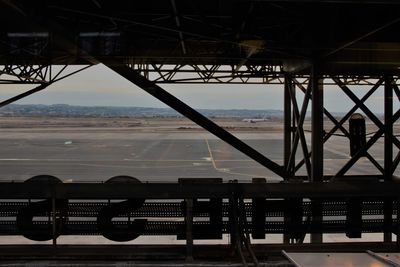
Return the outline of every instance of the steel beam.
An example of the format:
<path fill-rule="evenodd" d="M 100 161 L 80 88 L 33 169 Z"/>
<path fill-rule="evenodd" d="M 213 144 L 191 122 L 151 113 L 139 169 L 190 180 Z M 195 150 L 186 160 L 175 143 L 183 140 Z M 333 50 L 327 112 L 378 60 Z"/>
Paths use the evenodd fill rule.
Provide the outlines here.
<path fill-rule="evenodd" d="M 28 96 L 43 90 L 55 82 L 62 80 L 77 73 L 86 69 L 90 67 L 92 65 L 88 65 L 73 72 L 65 75 L 61 77 L 59 77 L 60 75 L 66 67 L 61 70 L 49 81 L 45 83 L 43 83 L 37 86 L 36 87 L 25 92 L 0 102 L 0 108 L 17 101 Z"/>
<path fill-rule="evenodd" d="M 323 141 L 324 133 L 323 116 L 324 112 L 323 101 L 323 82 L 321 78 L 320 73 L 318 73 L 318 65 L 313 65 L 312 70 L 310 81 L 312 90 L 312 109 L 311 128 L 312 132 L 311 139 L 311 161 L 312 165 L 311 172 L 311 182 L 318 182 L 323 181 Z"/>
<path fill-rule="evenodd" d="M 0 260 L 16 260 L 21 262 L 24 267 L 27 260 L 31 261 L 37 259 L 55 260 L 54 255 L 59 259 L 82 260 L 84 265 L 88 263 L 87 260 L 93 260 L 97 261 L 105 260 L 112 265 L 112 259 L 117 260 L 151 260 L 151 262 L 144 263 L 143 266 L 191 266 L 186 263 L 180 265 L 185 256 L 185 245 L 114 245 L 59 245 L 55 248 L 49 245 L 41 245 L 8 245 L 0 246 Z M 364 252 L 369 249 L 378 252 L 396 252 L 397 250 L 395 243 L 383 244 L 380 242 L 349 242 L 341 243 L 311 244 L 254 244 L 253 249 L 256 255 L 263 258 L 270 256 L 275 259 L 278 258 L 282 250 L 289 252 L 306 252 L 310 253 L 317 252 Z M 226 266 L 236 266 L 231 261 L 238 258 L 232 257 L 231 250 L 229 245 L 196 245 L 194 248 L 196 259 L 217 260 L 208 265 L 200 262 L 192 265 L 195 266 L 217 266 L 224 263 L 219 261 L 224 258 L 230 262 Z M 140 262 L 135 261 L 135 266 L 142 266 Z M 63 260 L 58 263 L 68 263 Z M 168 264 L 167 260 L 172 263 Z M 274 265 L 277 266 L 285 266 L 283 265 Z"/>
<path fill-rule="evenodd" d="M 186 47 L 182 31 L 181 30 L 181 24 L 177 9 L 176 3 L 175 0 L 171 0 L 171 4 L 173 9 L 174 17 L 178 32 L 180 42 L 183 55 L 186 55 L 187 51 L 186 52 Z"/>
<path fill-rule="evenodd" d="M 272 161 L 236 137 L 201 114 L 171 94 L 166 91 L 155 83 L 147 79 L 132 69 L 125 65 L 103 63 L 114 71 L 151 95 L 172 108 L 219 138 L 262 165 L 281 177 L 286 177 L 283 167 Z"/>
<path fill-rule="evenodd" d="M 393 81 L 391 77 L 387 76 L 385 77 L 384 92 L 384 124 L 385 128 L 384 143 L 384 181 L 392 181 L 393 151 L 393 143 L 392 139 L 393 131 L 393 123 L 390 123 L 391 118 L 393 115 L 393 92 L 392 83 Z M 384 207 L 384 242 L 392 242 L 392 233 L 391 229 L 392 221 L 392 216 L 393 204 L 392 200 L 386 200 Z"/>
<path fill-rule="evenodd" d="M 355 104 L 346 114 L 343 118 L 338 121 L 330 114 L 326 108 L 324 108 L 324 114 L 334 123 L 334 127 L 324 136 L 324 144 L 337 130 L 341 130 L 348 138 L 349 134 L 348 132 L 343 126 L 343 125 L 352 114 L 358 109 L 360 105 L 366 101 L 379 87 L 383 82 L 383 79 L 379 79 L 377 83 L 373 85 L 373 87 L 361 98 L 359 102 L 355 103 Z M 295 168 L 295 172 L 299 170 L 305 162 L 304 158 L 297 164 Z M 305 88 L 300 84 L 298 84 L 299 88 L 306 94 L 307 92 Z M 381 171 L 382 167 L 380 169 L 378 165 L 375 166 Z M 312 156 L 309 152 L 308 157 Z M 313 97 L 310 94 L 309 97 Z M 375 165 L 373 161 L 371 161 L 374 165 Z M 399 159 L 400 161 L 400 156 Z"/>
<path fill-rule="evenodd" d="M 393 115 L 393 92 L 392 83 L 393 81 L 391 77 L 385 77 L 384 94 L 384 117 L 385 125 L 384 148 L 384 171 L 385 181 L 390 181 L 392 178 L 392 172 L 391 172 L 393 161 L 393 123 L 390 123 L 391 119 Z"/>
<path fill-rule="evenodd" d="M 364 103 L 360 103 L 360 101 L 354 93 L 342 82 L 338 79 L 337 78 L 333 78 L 333 79 L 338 85 L 346 94 L 351 100 L 357 104 L 359 104 L 359 108 L 367 115 L 370 120 L 374 122 L 379 129 L 383 129 L 385 133 L 386 129 L 385 125 L 381 121 Z M 390 136 L 391 142 L 394 143 L 400 150 L 400 142 L 395 136 L 391 135 Z"/>
<path fill-rule="evenodd" d="M 49 83 L 44 83 L 46 84 L 41 84 L 34 88 L 18 95 L 10 98 L 1 102 L 0 103 L 0 108 L 7 105 L 17 101 L 23 98 L 28 96 L 45 89 L 46 88 L 51 84 Z"/>
<path fill-rule="evenodd" d="M 51 185 L 38 185 L 23 183 L 0 183 L 0 197 L 3 199 L 41 199 L 50 198 L 54 196 L 58 199 L 121 199 L 130 198 L 163 199 L 208 198 L 230 198 L 234 193 L 245 198 L 265 197 L 272 198 L 317 198 L 319 199 L 332 197 L 336 198 L 353 197 L 385 198 L 394 197 L 398 197 L 400 190 L 400 183 L 392 182 L 331 182 L 329 183 L 319 183 L 317 187 L 314 183 L 255 183 L 251 184 L 245 183 L 227 183 L 217 184 L 213 183 L 197 184 L 159 183 L 124 184 L 84 183 L 67 183 Z"/>
<path fill-rule="evenodd" d="M 305 118 L 309 101 L 310 87 L 308 87 L 308 91 L 305 94 L 301 111 L 300 113 L 296 97 L 293 91 L 295 90 L 290 90 L 291 94 L 291 98 L 293 107 L 293 114 L 296 121 L 297 128 L 296 129 L 296 133 L 294 137 L 293 148 L 291 156 L 289 162 L 294 164 L 295 160 L 295 156 L 299 140 L 301 144 L 303 155 L 306 164 L 307 174 L 310 178 L 311 170 L 311 163 L 309 160 L 308 153 L 309 155 L 306 139 L 304 133 L 303 125 Z"/>
<path fill-rule="evenodd" d="M 365 147 L 364 147 L 353 156 L 337 173 L 335 176 L 336 177 L 344 176 L 345 174 L 357 161 L 382 135 L 384 132 L 384 128 L 380 128 L 367 142 Z M 393 115 L 389 121 L 389 123 L 393 124 L 400 116 L 400 110 L 397 111 L 397 112 L 393 114 Z"/>
<path fill-rule="evenodd" d="M 311 70 L 311 74 L 310 79 L 312 94 L 312 109 L 311 128 L 312 132 L 311 137 L 311 182 L 323 182 L 323 136 L 324 138 L 323 117 L 324 110 L 323 103 L 323 83 L 318 69 L 318 65 L 314 64 Z M 313 209 L 318 212 L 313 212 L 312 223 L 319 224 L 322 220 L 322 209 L 320 208 L 321 204 L 318 200 L 313 200 Z M 323 237 L 322 233 L 312 233 L 311 236 L 311 243 L 323 243 Z"/>
<path fill-rule="evenodd" d="M 290 98 L 291 100 L 291 95 L 290 91 L 293 87 L 291 77 L 289 74 L 285 75 L 284 96 L 284 166 L 288 176 L 284 179 L 289 180 L 293 176 L 294 172 L 294 161 L 289 167 L 289 161 L 292 148 L 292 108 Z"/>
<path fill-rule="evenodd" d="M 335 123 L 335 125 L 328 133 L 324 138 L 326 142 L 333 134 L 337 130 L 341 128 L 339 127 L 343 127 L 343 125 L 351 116 L 360 106 L 362 104 L 379 88 L 382 84 L 384 79 L 380 79 L 359 101 L 355 103 L 355 104 L 338 123 Z M 344 133 L 348 136 L 349 136 L 347 130 L 343 128 L 345 130 Z"/>

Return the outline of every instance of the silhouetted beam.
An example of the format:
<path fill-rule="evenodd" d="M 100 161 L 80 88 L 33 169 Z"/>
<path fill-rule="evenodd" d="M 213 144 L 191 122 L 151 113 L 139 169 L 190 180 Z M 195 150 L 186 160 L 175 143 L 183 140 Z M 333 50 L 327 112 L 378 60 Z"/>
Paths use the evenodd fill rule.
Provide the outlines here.
<path fill-rule="evenodd" d="M 54 197 L 58 199 L 122 199 L 131 198 L 164 199 L 207 198 L 230 198 L 232 194 L 236 194 L 245 198 L 312 198 L 325 199 L 334 198 L 339 199 L 351 197 L 378 198 L 398 198 L 400 189 L 400 183 L 394 182 L 362 182 L 356 181 L 350 182 L 345 182 L 342 176 L 339 182 L 320 183 L 317 185 L 313 183 L 282 183 L 278 182 L 274 183 L 222 183 L 218 184 L 214 183 L 194 184 L 162 183 L 143 183 L 135 184 L 117 183 L 113 184 L 99 183 L 71 183 L 49 184 L 35 184 L 15 182 L 0 182 L 0 195 L 1 199 L 42 199 Z"/>
<path fill-rule="evenodd" d="M 384 29 L 397 23 L 400 22 L 400 17 L 398 17 L 394 19 L 375 29 L 356 38 L 333 50 L 324 55 L 323 57 L 327 57 L 332 55 L 354 44 L 380 31 L 384 30 Z"/>
<path fill-rule="evenodd" d="M 311 129 L 312 133 L 311 138 L 311 177 L 311 181 L 315 182 L 319 182 L 323 180 L 323 130 L 323 116 L 324 112 L 323 99 L 323 83 L 321 74 L 319 71 L 319 65 L 313 65 L 310 79 L 312 94 L 312 98 L 311 121 L 312 119 Z"/>
<path fill-rule="evenodd" d="M 23 98 L 33 94 L 42 90 L 48 87 L 51 83 L 43 83 L 45 84 L 41 84 L 34 88 L 18 95 L 10 98 L 1 102 L 0 103 L 0 108 L 7 105 L 17 101 Z"/>
<path fill-rule="evenodd" d="M 173 9 L 175 21 L 178 31 L 181 27 L 181 23 L 179 18 L 177 9 L 176 5 L 175 0 L 171 0 L 171 4 Z M 186 46 L 184 40 L 183 34 L 180 30 L 178 33 L 183 54 L 186 55 Z"/>
<path fill-rule="evenodd" d="M 43 83 L 34 88 L 29 90 L 25 92 L 0 102 L 0 108 L 17 101 L 28 96 L 43 90 L 55 82 L 62 80 L 77 73 L 86 69 L 90 67 L 92 65 L 88 65 L 61 77 L 57 78 L 62 72 L 65 68 L 58 72 L 54 78 L 50 81 L 46 83 Z"/>
<path fill-rule="evenodd" d="M 107 66 L 114 71 L 151 95 L 164 103 L 205 129 L 256 161 L 281 177 L 285 177 L 283 167 L 272 161 L 242 141 L 195 110 L 174 96 L 163 89 L 155 83 L 147 79 L 132 69 L 125 65 L 109 64 L 102 62 Z"/>
<path fill-rule="evenodd" d="M 348 162 L 339 170 L 335 176 L 335 177 L 339 177 L 344 176 L 347 171 L 351 168 L 364 153 L 381 137 L 385 130 L 384 126 L 378 130 L 367 142 L 365 146 L 360 149 Z M 400 110 L 397 111 L 397 112 L 393 114 L 393 115 L 387 123 L 392 124 L 397 121 L 400 117 Z"/>

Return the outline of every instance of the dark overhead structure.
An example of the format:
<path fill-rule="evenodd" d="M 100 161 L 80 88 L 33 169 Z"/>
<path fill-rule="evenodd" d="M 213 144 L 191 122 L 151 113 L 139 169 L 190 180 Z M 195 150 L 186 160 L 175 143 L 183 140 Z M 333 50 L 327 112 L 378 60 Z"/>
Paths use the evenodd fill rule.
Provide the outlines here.
<path fill-rule="evenodd" d="M 398 250 L 400 245 L 400 222 L 398 218 L 400 206 L 400 185 L 392 179 L 400 160 L 400 142 L 392 129 L 400 117 L 400 110 L 394 110 L 394 102 L 400 100 L 399 80 L 400 68 L 400 2 L 396 0 L 337 1 L 333 0 L 216 0 L 125 1 L 120 0 L 52 1 L 14 1 L 2 0 L 0 11 L 0 84 L 33 84 L 36 88 L 0 103 L 0 107 L 16 101 L 93 65 L 101 63 L 210 132 L 282 178 L 283 183 L 271 184 L 259 178 L 248 184 L 224 183 L 219 179 L 182 179 L 176 184 L 146 184 L 125 177 L 106 184 L 63 184 L 54 177 L 41 177 L 22 183 L 0 183 L 0 235 L 22 235 L 34 240 L 53 240 L 53 246 L 27 247 L 3 247 L 2 257 L 77 257 L 86 250 L 88 255 L 102 252 L 103 247 L 86 247 L 78 252 L 70 247 L 57 246 L 58 235 L 102 235 L 114 241 L 127 241 L 142 235 L 173 235 L 186 240 L 186 246 L 167 246 L 164 251 L 183 254 L 189 259 L 203 258 L 227 255 L 233 250 L 245 265 L 249 259 L 258 265 L 258 259 L 268 251 L 285 250 L 339 250 L 344 251 L 374 249 Z M 205 83 L 280 84 L 284 91 L 284 158 L 275 162 L 213 122 L 162 88 L 165 83 Z M 364 141 L 356 143 L 347 162 L 333 175 L 324 174 L 324 143 L 338 132 L 354 141 L 353 129 L 348 130 L 347 123 L 358 109 L 378 129 L 372 134 L 358 133 Z M 324 89 L 326 85 L 338 87 L 355 105 L 339 118 L 324 107 Z M 384 243 L 342 244 L 324 244 L 322 236 L 326 233 L 344 233 L 351 239 L 370 232 L 384 233 Z M 230 234 L 231 245 L 219 248 L 227 254 L 213 255 L 212 246 L 193 246 L 193 239 L 220 239 L 224 234 Z M 378 174 L 351 176 L 348 172 L 361 157 L 365 157 L 376 167 Z M 383 119 L 365 103 L 378 88 L 383 88 Z M 273 245 L 251 245 L 250 239 L 267 239 L 270 233 L 284 234 L 284 243 Z M 384 154 L 383 165 L 368 152 L 382 137 Z M 307 141 L 304 126 L 307 110 L 311 110 L 311 142 Z M 355 84 L 370 87 L 360 99 L 352 89 Z M 117 203 L 103 202 L 110 199 L 127 199 Z M 146 249 L 151 253 L 152 247 L 135 247 L 140 252 Z M 304 243 L 306 234 L 311 234 L 311 243 Z M 33 220 L 36 215 L 48 218 L 41 221 Z M 304 165 L 306 175 L 298 175 Z M 193 220 L 199 217 L 207 220 Z"/>

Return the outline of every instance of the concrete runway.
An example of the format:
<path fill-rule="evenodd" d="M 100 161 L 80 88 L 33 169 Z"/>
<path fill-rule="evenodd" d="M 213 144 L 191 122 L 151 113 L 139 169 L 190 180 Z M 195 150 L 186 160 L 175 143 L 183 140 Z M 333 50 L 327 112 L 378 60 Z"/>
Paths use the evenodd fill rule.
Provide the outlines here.
<path fill-rule="evenodd" d="M 1 177 L 2 181 L 18 181 L 25 180 L 35 175 L 42 174 L 54 175 L 67 182 L 78 181 L 93 182 L 104 181 L 111 177 L 118 175 L 127 175 L 136 177 L 143 181 L 175 181 L 182 177 L 219 177 L 229 180 L 250 181 L 252 177 L 265 177 L 269 180 L 281 180 L 276 175 L 219 139 L 208 133 L 197 131 L 137 131 L 133 129 L 117 128 L 49 128 L 47 129 L 3 129 L 0 139 L 1 153 L 0 157 Z M 240 132 L 235 135 L 277 163 L 282 165 L 283 151 L 283 134 L 275 132 Z M 345 137 L 333 137 L 325 144 L 324 166 L 325 174 L 335 174 L 349 158 L 349 144 Z M 366 159 L 362 157 L 354 168 L 350 170 L 348 174 L 379 174 L 378 170 Z M 373 147 L 370 152 L 383 166 L 383 139 Z M 298 161 L 302 158 L 301 149 L 297 154 Z M 298 174 L 305 174 L 304 166 Z M 307 134 L 307 140 L 311 135 Z"/>

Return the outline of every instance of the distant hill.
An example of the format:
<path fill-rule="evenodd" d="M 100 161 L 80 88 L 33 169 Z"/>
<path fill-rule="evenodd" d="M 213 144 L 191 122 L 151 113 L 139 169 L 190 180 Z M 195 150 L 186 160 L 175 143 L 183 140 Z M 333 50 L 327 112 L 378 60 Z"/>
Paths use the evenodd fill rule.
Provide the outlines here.
<path fill-rule="evenodd" d="M 44 116 L 55 117 L 139 117 L 183 117 L 171 108 L 159 108 L 137 107 L 123 107 L 101 106 L 76 106 L 63 104 L 47 105 L 28 105 L 11 104 L 0 109 L 0 116 L 5 117 L 19 117 L 23 116 L 38 117 Z M 279 110 L 258 110 L 236 109 L 198 109 L 199 112 L 208 117 L 213 118 L 233 117 L 240 118 L 257 118 L 274 119 L 283 117 L 283 111 Z"/>

